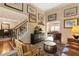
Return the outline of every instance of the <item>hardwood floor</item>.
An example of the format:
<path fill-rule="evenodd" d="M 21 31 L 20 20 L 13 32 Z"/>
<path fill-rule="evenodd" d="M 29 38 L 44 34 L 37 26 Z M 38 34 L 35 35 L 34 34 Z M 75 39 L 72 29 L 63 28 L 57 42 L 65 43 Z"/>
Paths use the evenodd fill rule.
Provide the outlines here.
<path fill-rule="evenodd" d="M 8 38 L 4 39 L 6 38 L 2 39 L 0 39 L 0 54 L 2 54 L 10 51 L 11 49 L 10 43 L 9 45 L 10 39 Z"/>

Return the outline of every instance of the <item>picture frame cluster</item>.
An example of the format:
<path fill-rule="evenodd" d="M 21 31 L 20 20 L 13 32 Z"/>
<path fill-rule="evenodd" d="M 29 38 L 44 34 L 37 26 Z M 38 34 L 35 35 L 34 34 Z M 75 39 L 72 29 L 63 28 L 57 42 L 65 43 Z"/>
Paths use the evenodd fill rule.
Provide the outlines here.
<path fill-rule="evenodd" d="M 78 7 L 76 6 L 68 8 L 66 8 L 64 10 L 63 15 L 65 19 L 64 20 L 64 28 L 71 28 L 76 25 L 77 21 L 78 20 L 74 20 L 74 18 L 71 18 L 72 16 L 76 16 L 78 12 Z M 48 21 L 56 21 L 57 19 L 57 13 L 52 13 L 54 14 L 49 14 L 48 17 Z M 69 18 L 70 16 L 70 19 Z M 68 19 L 67 20 L 67 18 L 68 18 Z"/>
<path fill-rule="evenodd" d="M 44 25 L 44 15 L 41 13 L 37 13 L 37 9 L 31 5 L 28 4 L 27 7 L 27 13 L 29 13 L 29 22 L 34 23 L 38 23 L 40 25 Z M 4 3 L 4 7 L 5 6 L 9 8 L 14 9 L 20 11 L 22 11 L 23 13 L 24 5 L 23 3 Z"/>
<path fill-rule="evenodd" d="M 71 8 L 64 9 L 64 16 L 65 18 L 69 17 L 76 16 L 78 12 L 78 7 L 76 5 L 75 7 L 71 7 Z M 68 19 L 65 19 L 64 22 L 64 28 L 71 28 L 76 25 L 77 25 L 77 20 L 73 20 L 76 18 L 72 18 Z"/>

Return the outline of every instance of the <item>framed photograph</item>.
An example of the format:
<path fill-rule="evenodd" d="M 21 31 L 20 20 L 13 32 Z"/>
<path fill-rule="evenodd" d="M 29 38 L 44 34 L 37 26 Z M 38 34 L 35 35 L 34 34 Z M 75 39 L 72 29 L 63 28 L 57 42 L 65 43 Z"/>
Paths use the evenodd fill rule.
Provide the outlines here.
<path fill-rule="evenodd" d="M 37 10 L 33 7 L 29 5 L 27 5 L 27 12 L 31 14 L 36 15 L 37 11 L 36 13 Z"/>
<path fill-rule="evenodd" d="M 43 15 L 39 13 L 38 14 L 38 24 L 43 25 L 44 25 L 44 15 Z"/>
<path fill-rule="evenodd" d="M 21 11 L 23 11 L 23 3 L 4 3 L 5 6 L 15 9 Z"/>
<path fill-rule="evenodd" d="M 75 19 L 66 19 L 68 20 L 64 20 L 64 28 L 71 28 L 76 25 L 77 25 L 77 20 Z"/>
<path fill-rule="evenodd" d="M 1 23 L 1 29 L 10 29 L 10 24 L 5 23 Z"/>
<path fill-rule="evenodd" d="M 77 9 L 79 8 L 75 7 L 72 7 L 74 8 L 69 8 L 64 10 L 64 17 L 68 17 L 77 15 Z"/>
<path fill-rule="evenodd" d="M 29 21 L 35 23 L 37 22 L 37 16 L 32 14 L 29 14 Z"/>
<path fill-rule="evenodd" d="M 55 14 L 50 14 L 52 15 L 48 15 L 48 21 L 52 21 L 56 20 L 57 15 Z"/>

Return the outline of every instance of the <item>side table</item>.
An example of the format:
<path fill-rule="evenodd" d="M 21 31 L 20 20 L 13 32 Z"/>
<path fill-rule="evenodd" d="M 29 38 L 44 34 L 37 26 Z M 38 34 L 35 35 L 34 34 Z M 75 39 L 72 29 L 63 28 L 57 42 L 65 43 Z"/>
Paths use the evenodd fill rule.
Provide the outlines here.
<path fill-rule="evenodd" d="M 48 42 L 44 42 L 44 50 L 49 53 L 55 54 L 57 51 L 57 47 L 55 42 L 46 41 Z"/>

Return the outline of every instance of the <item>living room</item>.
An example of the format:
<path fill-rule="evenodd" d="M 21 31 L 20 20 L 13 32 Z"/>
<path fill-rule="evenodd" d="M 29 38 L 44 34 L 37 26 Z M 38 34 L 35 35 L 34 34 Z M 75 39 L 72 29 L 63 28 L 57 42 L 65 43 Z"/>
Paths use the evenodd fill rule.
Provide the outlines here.
<path fill-rule="evenodd" d="M 0 30 L 1 28 L 0 33 L 0 55 L 5 56 L 79 56 L 79 52 L 78 48 L 79 46 L 78 42 L 78 38 L 75 38 L 73 35 L 75 35 L 75 32 L 77 37 L 79 36 L 79 27 L 79 26 L 77 26 L 79 23 L 78 24 L 79 11 L 78 13 L 79 8 L 79 4 L 77 3 L 0 3 Z M 73 42 L 77 44 L 75 44 L 71 43 Z M 74 29 L 75 27 L 76 29 Z M 77 28 L 78 30 L 76 30 Z"/>

